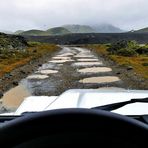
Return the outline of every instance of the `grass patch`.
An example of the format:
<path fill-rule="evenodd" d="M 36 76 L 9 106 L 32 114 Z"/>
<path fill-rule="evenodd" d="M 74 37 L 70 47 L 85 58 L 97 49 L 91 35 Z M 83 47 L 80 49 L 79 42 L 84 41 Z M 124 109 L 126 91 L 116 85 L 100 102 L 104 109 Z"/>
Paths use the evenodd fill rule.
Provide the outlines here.
<path fill-rule="evenodd" d="M 0 59 L 0 76 L 1 78 L 4 74 L 9 73 L 16 68 L 24 65 L 31 61 L 31 60 L 40 58 L 41 57 L 46 54 L 50 54 L 56 51 L 59 48 L 56 45 L 48 44 L 33 43 L 29 43 L 30 46 L 24 51 L 21 51 L 17 50 L 12 52 L 5 50 L 5 53 L 1 53 L 0 56 L 1 56 Z"/>
<path fill-rule="evenodd" d="M 108 52 L 108 46 L 104 45 L 87 45 L 88 48 L 96 52 L 97 54 L 102 55 L 112 60 L 120 66 L 132 66 L 134 71 L 138 74 L 142 76 L 144 78 L 148 79 L 148 65 L 147 67 L 148 61 L 148 56 L 146 55 L 138 55 L 130 57 L 126 56 L 115 55 Z"/>

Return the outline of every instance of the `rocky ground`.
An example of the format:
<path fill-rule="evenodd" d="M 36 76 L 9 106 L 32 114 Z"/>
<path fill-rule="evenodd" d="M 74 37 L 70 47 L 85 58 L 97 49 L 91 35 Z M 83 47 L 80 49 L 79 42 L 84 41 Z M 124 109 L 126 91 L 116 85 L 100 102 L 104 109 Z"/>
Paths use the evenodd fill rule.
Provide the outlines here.
<path fill-rule="evenodd" d="M 99 55 L 99 58 L 109 67 L 111 67 L 115 75 L 117 75 L 123 82 L 124 80 L 124 87 L 127 89 L 142 90 L 148 90 L 148 79 L 144 78 L 140 75 L 137 74 L 134 70 L 132 66 L 121 66 L 111 60 L 106 56 L 102 55 Z"/>

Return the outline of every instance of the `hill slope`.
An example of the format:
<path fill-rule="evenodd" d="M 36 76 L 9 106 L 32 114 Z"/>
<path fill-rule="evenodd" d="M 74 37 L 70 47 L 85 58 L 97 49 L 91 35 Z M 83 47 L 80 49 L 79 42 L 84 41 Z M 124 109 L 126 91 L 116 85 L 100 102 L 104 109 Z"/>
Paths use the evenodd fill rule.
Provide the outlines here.
<path fill-rule="evenodd" d="M 17 35 L 18 35 L 24 32 L 24 30 L 17 30 L 17 31 L 13 33 Z"/>
<path fill-rule="evenodd" d="M 71 32 L 63 27 L 56 27 L 54 28 L 49 29 L 45 32 L 48 33 L 50 35 L 59 35 L 70 34 Z"/>
<path fill-rule="evenodd" d="M 145 28 L 144 28 L 137 30 L 133 31 L 133 32 L 140 33 L 148 33 L 148 27 Z"/>
<path fill-rule="evenodd" d="M 63 25 L 65 26 L 61 26 L 73 33 L 93 33 L 96 31 L 94 29 L 89 26 L 85 25 Z"/>
<path fill-rule="evenodd" d="M 41 36 L 48 35 L 46 31 L 38 30 L 27 30 L 29 31 L 25 31 L 18 34 L 23 35 L 36 36 Z"/>
<path fill-rule="evenodd" d="M 101 33 L 118 33 L 125 32 L 119 28 L 114 26 L 110 24 L 102 24 L 100 25 L 96 25 L 91 27 L 96 31 L 94 32 Z"/>

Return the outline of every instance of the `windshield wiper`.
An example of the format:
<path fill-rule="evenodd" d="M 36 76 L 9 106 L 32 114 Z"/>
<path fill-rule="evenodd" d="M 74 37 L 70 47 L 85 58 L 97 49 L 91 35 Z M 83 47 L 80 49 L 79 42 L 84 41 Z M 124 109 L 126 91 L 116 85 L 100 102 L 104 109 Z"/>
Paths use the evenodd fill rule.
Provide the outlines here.
<path fill-rule="evenodd" d="M 122 107 L 129 104 L 136 103 L 148 103 L 148 97 L 146 98 L 142 98 L 144 99 L 139 98 L 135 99 L 132 99 L 128 101 L 116 103 L 106 105 L 94 107 L 90 109 L 99 109 L 103 110 L 110 111 L 121 108 Z"/>

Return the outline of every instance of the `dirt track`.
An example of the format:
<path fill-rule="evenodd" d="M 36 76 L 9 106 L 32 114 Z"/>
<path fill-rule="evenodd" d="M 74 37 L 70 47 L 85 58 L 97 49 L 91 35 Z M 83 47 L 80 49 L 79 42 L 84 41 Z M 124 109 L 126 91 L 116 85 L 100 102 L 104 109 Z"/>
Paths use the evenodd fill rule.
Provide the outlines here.
<path fill-rule="evenodd" d="M 7 112 L 6 108 L 9 110 L 15 110 L 21 103 L 26 97 L 35 95 L 36 96 L 55 96 L 59 95 L 65 91 L 69 89 L 114 89 L 115 91 L 121 89 L 139 89 L 141 85 L 138 85 L 139 81 L 133 80 L 135 76 L 134 75 L 132 70 L 128 71 L 117 66 L 99 55 L 96 55 L 94 52 L 84 48 L 79 47 L 61 46 L 61 50 L 57 52 L 52 55 L 45 55 L 44 57 L 26 65 L 15 70 L 3 79 L 0 82 L 0 86 L 3 91 L 9 90 L 4 95 L 2 98 L 1 112 Z M 131 77 L 127 78 L 127 73 Z"/>

